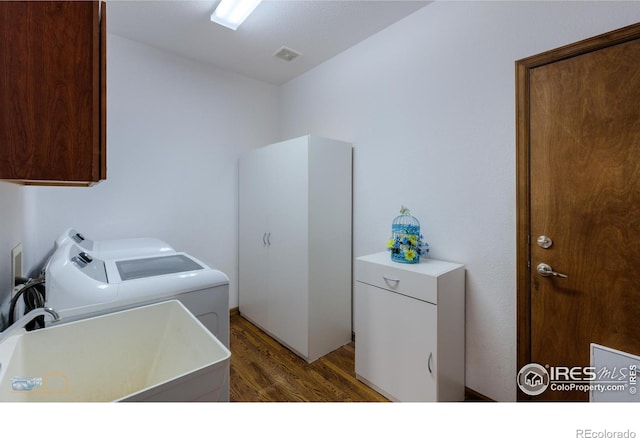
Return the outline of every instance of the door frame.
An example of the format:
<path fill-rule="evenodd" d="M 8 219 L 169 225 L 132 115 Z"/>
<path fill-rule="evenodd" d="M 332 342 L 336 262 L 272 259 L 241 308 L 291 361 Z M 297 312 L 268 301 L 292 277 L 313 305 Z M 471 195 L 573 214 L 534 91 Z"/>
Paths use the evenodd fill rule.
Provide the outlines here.
<path fill-rule="evenodd" d="M 640 23 L 632 25 L 536 55 L 516 61 L 516 226 L 517 306 L 517 370 L 531 362 L 531 273 L 530 250 L 531 241 L 530 204 L 530 94 L 529 85 L 530 71 L 535 68 L 640 38 Z M 522 401 L 532 399 L 521 391 L 517 389 L 517 400 Z"/>

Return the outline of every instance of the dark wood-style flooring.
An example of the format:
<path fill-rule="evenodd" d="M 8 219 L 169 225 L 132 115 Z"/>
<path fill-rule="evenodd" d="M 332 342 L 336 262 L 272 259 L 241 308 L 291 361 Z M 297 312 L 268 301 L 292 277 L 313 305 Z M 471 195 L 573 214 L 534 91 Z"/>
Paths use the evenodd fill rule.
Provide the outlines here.
<path fill-rule="evenodd" d="M 354 357 L 355 350 L 353 342 L 309 364 L 273 339 L 237 313 L 230 316 L 230 347 L 232 354 L 230 362 L 230 400 L 237 402 L 265 401 L 270 402 L 290 402 L 299 401 L 318 402 L 367 401 L 386 401 L 388 400 L 355 378 Z"/>

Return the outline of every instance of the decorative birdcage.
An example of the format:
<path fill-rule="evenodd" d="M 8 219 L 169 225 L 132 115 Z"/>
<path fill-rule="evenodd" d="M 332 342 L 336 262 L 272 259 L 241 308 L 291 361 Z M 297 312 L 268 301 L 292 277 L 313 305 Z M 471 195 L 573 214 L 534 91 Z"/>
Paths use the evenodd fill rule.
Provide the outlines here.
<path fill-rule="evenodd" d="M 426 255 L 429 251 L 428 243 L 424 242 L 422 234 L 420 232 L 420 223 L 415 217 L 411 216 L 409 210 L 403 206 L 400 211 L 401 214 L 394 219 L 392 223 L 392 236 L 387 243 L 387 249 L 391 251 L 391 260 L 395 262 L 404 263 L 419 263 L 421 255 Z"/>

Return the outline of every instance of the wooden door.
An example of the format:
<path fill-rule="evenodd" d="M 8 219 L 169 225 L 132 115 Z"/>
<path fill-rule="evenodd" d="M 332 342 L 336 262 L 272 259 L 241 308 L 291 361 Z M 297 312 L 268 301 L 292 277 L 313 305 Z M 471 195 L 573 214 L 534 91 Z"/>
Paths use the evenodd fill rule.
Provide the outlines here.
<path fill-rule="evenodd" d="M 640 309 L 640 24 L 518 62 L 518 368 L 531 362 L 550 367 L 586 367 L 590 361 L 590 342 L 635 354 L 640 354 L 640 333 L 637 329 Z M 536 400 L 588 400 L 589 392 L 548 390 L 532 398 Z M 567 277 L 537 273 L 540 263 Z M 541 235 L 549 238 L 552 246 L 537 243 Z M 527 398 L 522 392 L 519 399 Z"/>

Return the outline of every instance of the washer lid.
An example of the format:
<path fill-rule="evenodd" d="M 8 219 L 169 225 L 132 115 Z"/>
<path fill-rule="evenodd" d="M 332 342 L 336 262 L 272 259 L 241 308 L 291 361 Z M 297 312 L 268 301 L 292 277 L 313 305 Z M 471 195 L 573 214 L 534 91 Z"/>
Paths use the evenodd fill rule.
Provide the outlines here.
<path fill-rule="evenodd" d="M 192 259 L 182 254 L 175 254 L 173 255 L 117 261 L 115 263 L 122 281 L 144 278 L 168 274 L 200 270 L 205 268 Z"/>

